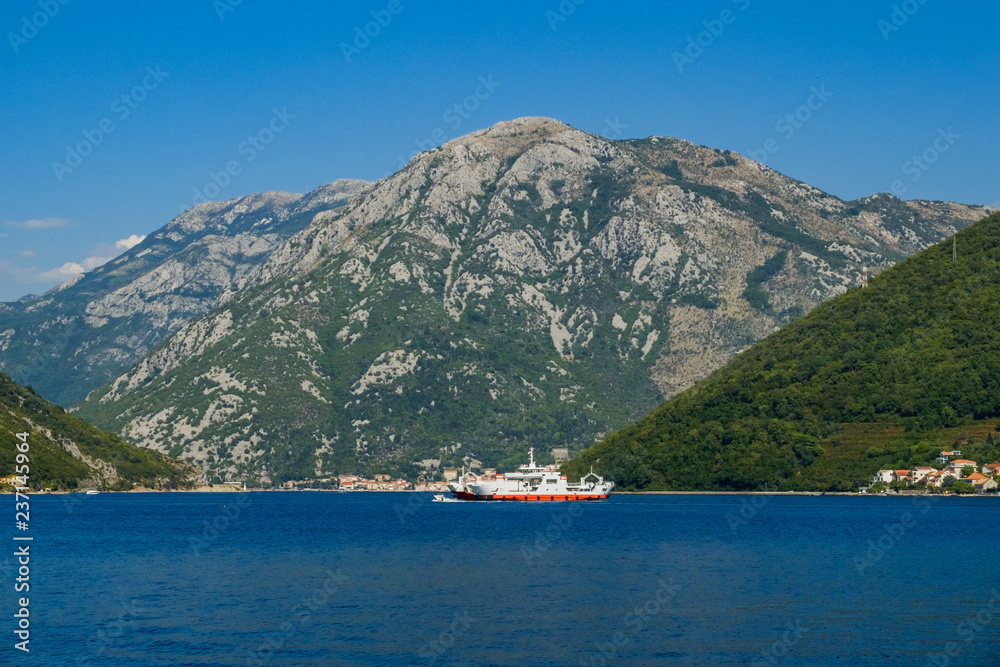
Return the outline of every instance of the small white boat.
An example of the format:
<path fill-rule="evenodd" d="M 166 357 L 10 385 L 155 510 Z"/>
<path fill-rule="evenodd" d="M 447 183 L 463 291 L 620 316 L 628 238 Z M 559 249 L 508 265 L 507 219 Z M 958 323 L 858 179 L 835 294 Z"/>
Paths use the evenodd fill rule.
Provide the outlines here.
<path fill-rule="evenodd" d="M 85 492 L 86 495 L 96 495 L 100 493 L 99 491 L 91 489 Z"/>
<path fill-rule="evenodd" d="M 462 502 L 455 498 L 451 498 L 447 497 L 443 494 L 434 494 L 433 499 L 432 497 L 432 502 Z"/>

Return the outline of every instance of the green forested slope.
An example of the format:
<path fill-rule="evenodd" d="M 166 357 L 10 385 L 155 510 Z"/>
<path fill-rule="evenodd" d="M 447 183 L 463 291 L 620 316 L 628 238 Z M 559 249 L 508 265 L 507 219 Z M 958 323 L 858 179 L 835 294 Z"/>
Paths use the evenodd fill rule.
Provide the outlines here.
<path fill-rule="evenodd" d="M 15 473 L 17 433 L 29 433 L 29 487 L 33 490 L 48 488 L 55 490 L 94 487 L 122 490 L 137 484 L 168 488 L 184 485 L 195 471 L 185 464 L 170 459 L 158 453 L 129 444 L 117 436 L 103 432 L 40 397 L 29 388 L 21 387 L 0 373 L 0 477 L 6 477 Z M 74 449 L 90 463 L 70 453 Z"/>
<path fill-rule="evenodd" d="M 753 489 L 772 485 L 791 490 L 847 490 L 865 481 L 879 467 L 923 464 L 933 459 L 941 445 L 957 442 L 973 446 L 966 454 L 984 463 L 1000 457 L 992 433 L 1000 413 L 1000 214 L 994 214 L 956 235 L 957 261 L 950 238 L 879 274 L 866 289 L 854 288 L 751 348 L 705 380 L 656 409 L 641 421 L 610 436 L 565 467 L 572 476 L 588 469 L 591 464 L 626 487 L 656 489 Z"/>

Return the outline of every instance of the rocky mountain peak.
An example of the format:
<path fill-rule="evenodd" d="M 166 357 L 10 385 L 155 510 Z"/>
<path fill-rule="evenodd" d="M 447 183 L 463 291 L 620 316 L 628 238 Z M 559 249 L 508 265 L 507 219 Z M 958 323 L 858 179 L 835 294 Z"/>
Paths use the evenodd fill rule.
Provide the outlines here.
<path fill-rule="evenodd" d="M 150 236 L 154 238 L 174 238 L 170 235 L 187 235 L 211 233 L 227 236 L 233 236 L 245 230 L 247 218 L 253 218 L 252 224 L 258 223 L 262 217 L 286 217 L 292 205 L 301 199 L 304 195 L 275 191 L 243 196 L 228 200 L 201 203 L 177 216 L 159 231 Z"/>
<path fill-rule="evenodd" d="M 147 446 L 193 459 L 214 475 L 277 479 L 379 469 L 412 475 L 415 461 L 435 460 L 458 466 L 469 456 L 490 465 L 515 464 L 527 446 L 582 448 L 710 373 L 746 347 L 858 282 L 863 263 L 873 274 L 984 214 L 976 207 L 877 200 L 846 202 L 740 156 L 666 137 L 614 142 L 544 118 L 525 118 L 494 125 L 417 156 L 400 172 L 341 196 L 321 189 L 292 205 L 302 226 L 230 285 L 215 310 L 184 325 L 148 355 L 80 405 L 82 414 Z"/>

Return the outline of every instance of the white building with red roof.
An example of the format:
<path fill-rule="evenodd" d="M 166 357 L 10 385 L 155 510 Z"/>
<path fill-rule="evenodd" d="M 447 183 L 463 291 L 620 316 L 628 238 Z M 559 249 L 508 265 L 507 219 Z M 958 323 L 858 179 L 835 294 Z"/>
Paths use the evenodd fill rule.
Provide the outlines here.
<path fill-rule="evenodd" d="M 964 459 L 953 459 L 948 465 L 946 469 L 949 473 L 954 475 L 958 478 L 961 478 L 963 468 L 968 467 L 972 467 L 973 469 L 977 469 L 977 464 L 975 461 Z"/>
<path fill-rule="evenodd" d="M 894 481 L 894 471 L 890 469 L 883 470 L 879 470 L 874 477 L 872 483 L 873 485 L 878 484 L 888 484 Z"/>

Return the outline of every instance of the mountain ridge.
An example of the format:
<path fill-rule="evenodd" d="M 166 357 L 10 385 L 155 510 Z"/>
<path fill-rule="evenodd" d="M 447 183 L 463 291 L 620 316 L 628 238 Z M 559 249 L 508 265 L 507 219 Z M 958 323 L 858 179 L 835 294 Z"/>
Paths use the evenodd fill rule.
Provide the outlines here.
<path fill-rule="evenodd" d="M 79 404 L 80 414 L 148 446 L 199 462 L 212 475 L 272 480 L 381 468 L 416 476 L 431 463 L 516 463 L 529 445 L 583 447 L 701 379 L 749 345 L 858 281 L 862 263 L 874 273 L 980 217 L 984 208 L 932 202 L 903 202 L 887 194 L 847 203 L 741 156 L 665 137 L 613 142 L 548 119 L 528 118 L 496 124 L 414 157 L 403 171 L 359 189 L 346 206 L 315 212 L 310 224 L 284 241 L 209 313 L 184 325 L 139 362 Z"/>
<path fill-rule="evenodd" d="M 164 337 L 190 319 L 200 317 L 238 288 L 248 272 L 289 236 L 310 223 L 309 205 L 343 205 L 352 193 L 363 187 L 361 181 L 336 181 L 306 195 L 271 191 L 218 202 L 200 203 L 147 236 L 143 242 L 104 265 L 38 296 L 0 305 L 0 370 L 57 402 L 68 405 L 84 398 L 87 393 L 132 365 Z"/>

